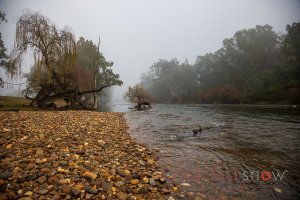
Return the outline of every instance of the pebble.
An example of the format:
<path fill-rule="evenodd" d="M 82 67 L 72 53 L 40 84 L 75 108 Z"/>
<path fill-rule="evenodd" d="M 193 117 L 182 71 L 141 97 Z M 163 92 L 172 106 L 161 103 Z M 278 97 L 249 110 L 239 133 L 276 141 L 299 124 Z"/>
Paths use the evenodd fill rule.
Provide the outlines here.
<path fill-rule="evenodd" d="M 0 179 L 7 179 L 12 176 L 12 173 L 8 171 L 3 171 L 5 172 L 1 172 L 0 175 Z"/>
<path fill-rule="evenodd" d="M 110 182 L 103 181 L 102 183 L 102 187 L 105 192 L 110 191 L 112 187 L 112 183 Z"/>
<path fill-rule="evenodd" d="M 280 193 L 282 193 L 282 189 L 278 188 L 274 188 L 274 191 Z"/>
<path fill-rule="evenodd" d="M 84 177 L 92 179 L 96 179 L 97 177 L 98 176 L 94 173 L 89 171 L 87 171 L 83 174 L 83 178 Z"/>
<path fill-rule="evenodd" d="M 30 112 L 20 111 L 20 113 L 5 113 L 5 120 L 11 121 L 9 127 L 15 127 L 6 132 L 2 132 L 1 138 L 2 146 L 1 155 L 0 184 L 1 188 L 5 188 L 6 194 L 0 194 L 0 199 L 21 199 L 25 200 L 34 199 L 116 199 L 124 200 L 145 199 L 168 199 L 168 188 L 172 188 L 164 176 L 156 162 L 157 158 L 154 152 L 135 142 L 127 132 L 127 126 L 122 113 L 106 113 L 79 111 L 57 112 Z M 0 121 L 5 127 L 7 123 L 3 123 L 3 113 L 0 111 Z"/>
<path fill-rule="evenodd" d="M 154 179 L 155 178 L 150 178 L 150 181 L 149 182 L 151 186 L 155 186 L 156 184 L 156 183 Z"/>
<path fill-rule="evenodd" d="M 84 186 L 82 184 L 78 184 L 73 187 L 80 191 L 81 190 L 85 189 L 84 188 Z"/>
<path fill-rule="evenodd" d="M 44 195 L 48 193 L 49 191 L 46 189 L 41 189 L 43 190 L 39 190 L 38 193 L 42 195 Z"/>
<path fill-rule="evenodd" d="M 71 193 L 72 187 L 73 186 L 67 185 L 63 185 L 62 188 L 62 192 L 67 194 L 70 193 Z"/>
<path fill-rule="evenodd" d="M 33 192 L 31 191 L 27 191 L 27 192 L 23 194 L 26 196 L 32 196 L 33 194 Z"/>
<path fill-rule="evenodd" d="M 78 188 L 73 187 L 71 190 L 73 195 L 76 196 L 78 196 L 80 194 L 80 190 L 76 189 Z"/>
<path fill-rule="evenodd" d="M 116 171 L 120 176 L 125 177 L 127 175 L 125 171 L 126 170 L 118 169 Z"/>
<path fill-rule="evenodd" d="M 186 186 L 184 187 L 192 186 L 188 183 L 184 182 L 180 184 L 182 185 L 180 186 Z"/>
<path fill-rule="evenodd" d="M 0 179 L 0 186 L 4 185 L 5 181 L 2 179 Z"/>
<path fill-rule="evenodd" d="M 118 194 L 117 192 L 117 198 L 120 200 L 126 200 L 128 196 L 127 194 L 123 192 L 119 192 Z"/>
<path fill-rule="evenodd" d="M 42 176 L 38 178 L 37 181 L 38 182 L 42 184 L 46 182 L 47 181 L 47 177 L 46 176 Z"/>
<path fill-rule="evenodd" d="M 72 181 L 69 179 L 60 179 L 59 182 L 60 185 L 65 185 L 70 183 Z"/>
<path fill-rule="evenodd" d="M 131 179 L 131 184 L 135 185 L 138 184 L 139 180 L 137 179 L 133 179 L 132 181 Z"/>

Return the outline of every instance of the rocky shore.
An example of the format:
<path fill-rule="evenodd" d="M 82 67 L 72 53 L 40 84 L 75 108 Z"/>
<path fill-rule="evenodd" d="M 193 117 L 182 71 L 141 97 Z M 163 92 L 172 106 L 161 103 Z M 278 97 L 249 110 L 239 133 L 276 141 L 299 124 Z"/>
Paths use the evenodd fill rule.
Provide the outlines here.
<path fill-rule="evenodd" d="M 0 147 L 0 199 L 20 199 L 24 200 L 37 199 L 118 199 L 122 200 L 129 199 L 174 199 L 169 195 L 177 189 L 173 184 L 169 183 L 156 163 L 156 153 L 137 143 L 127 134 L 127 126 L 122 113 L 104 113 L 84 111 L 46 112 L 42 111 L 32 112 L 21 111 L 19 112 L 0 112 L 0 130 L 1 134 Z"/>

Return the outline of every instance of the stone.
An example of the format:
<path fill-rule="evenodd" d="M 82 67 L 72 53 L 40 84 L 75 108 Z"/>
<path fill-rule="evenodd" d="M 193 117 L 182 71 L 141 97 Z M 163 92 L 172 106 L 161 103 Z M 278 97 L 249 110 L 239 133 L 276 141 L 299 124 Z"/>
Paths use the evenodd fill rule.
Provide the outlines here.
<path fill-rule="evenodd" d="M 180 185 L 183 186 L 187 187 L 192 186 L 188 183 L 184 182 Z"/>
<path fill-rule="evenodd" d="M 53 176 L 48 178 L 48 182 L 51 184 L 54 184 L 58 182 L 58 180 L 57 176 Z"/>
<path fill-rule="evenodd" d="M 72 190 L 71 190 L 73 195 L 76 196 L 77 196 L 81 193 L 80 190 L 79 190 L 74 187 L 73 186 Z"/>
<path fill-rule="evenodd" d="M 63 185 L 62 188 L 62 192 L 67 194 L 71 193 L 72 189 L 72 186 L 68 185 Z"/>
<path fill-rule="evenodd" d="M 70 183 L 71 182 L 70 179 L 60 179 L 59 182 L 60 185 L 65 185 Z"/>
<path fill-rule="evenodd" d="M 83 174 L 83 178 L 84 177 L 91 179 L 96 179 L 97 177 L 98 176 L 94 173 L 89 171 L 87 171 Z"/>
<path fill-rule="evenodd" d="M 278 188 L 274 188 L 274 191 L 278 193 L 282 193 L 282 189 Z"/>
<path fill-rule="evenodd" d="M 38 159 L 35 159 L 35 163 L 38 164 L 44 163 L 43 162 L 40 158 L 36 158 Z"/>
<path fill-rule="evenodd" d="M 149 184 L 149 178 L 145 177 L 143 178 L 143 182 L 147 184 L 148 182 Z"/>
<path fill-rule="evenodd" d="M 3 184 L 4 186 L 5 181 L 2 179 L 0 179 L 0 188 Z"/>
<path fill-rule="evenodd" d="M 166 180 L 165 178 L 159 178 L 159 182 L 163 184 L 167 181 Z"/>
<path fill-rule="evenodd" d="M 0 179 L 7 179 L 12 176 L 12 173 L 8 171 L 3 171 L 5 172 L 1 172 L 0 175 Z"/>
<path fill-rule="evenodd" d="M 91 194 L 98 194 L 99 190 L 95 188 L 92 188 L 90 191 Z"/>
<path fill-rule="evenodd" d="M 167 199 L 170 200 L 176 200 L 171 196 Z"/>
<path fill-rule="evenodd" d="M 60 167 L 58 167 L 57 171 L 61 173 L 69 173 L 69 170 L 68 169 L 64 169 Z"/>
<path fill-rule="evenodd" d="M 193 192 L 189 192 L 188 191 L 187 196 L 190 197 L 194 196 L 195 193 Z"/>
<path fill-rule="evenodd" d="M 148 189 L 146 187 L 142 187 L 138 189 L 137 193 L 140 194 L 144 194 L 148 193 Z"/>
<path fill-rule="evenodd" d="M 138 161 L 140 165 L 145 166 L 145 162 L 141 160 Z"/>
<path fill-rule="evenodd" d="M 132 175 L 133 180 L 134 179 L 141 179 L 141 178 L 140 174 L 134 173 Z"/>
<path fill-rule="evenodd" d="M 44 154 L 43 150 L 40 148 L 39 147 L 36 151 L 36 155 L 41 156 Z"/>
<path fill-rule="evenodd" d="M 86 193 L 85 198 L 86 200 L 87 198 L 87 200 L 92 198 L 92 195 L 88 193 Z"/>
<path fill-rule="evenodd" d="M 17 199 L 19 200 L 32 200 L 32 198 L 28 197 L 23 197 L 21 198 Z"/>
<path fill-rule="evenodd" d="M 170 190 L 166 188 L 162 188 L 162 192 L 165 194 L 170 194 L 171 191 Z"/>
<path fill-rule="evenodd" d="M 120 176 L 125 177 L 127 175 L 125 171 L 126 170 L 118 169 L 116 171 Z"/>
<path fill-rule="evenodd" d="M 111 190 L 112 188 L 112 183 L 110 182 L 103 181 L 102 183 L 102 187 L 105 192 L 107 192 Z"/>
<path fill-rule="evenodd" d="M 33 194 L 33 192 L 32 191 L 28 191 L 23 194 L 26 196 L 32 196 Z"/>
<path fill-rule="evenodd" d="M 42 189 L 38 191 L 39 194 L 44 195 L 48 193 L 49 191 L 46 189 Z"/>
<path fill-rule="evenodd" d="M 128 196 L 127 194 L 123 192 L 119 192 L 118 194 L 117 192 L 117 198 L 120 200 L 126 200 Z"/>
<path fill-rule="evenodd" d="M 137 179 L 133 179 L 132 181 L 131 179 L 131 184 L 135 185 L 138 184 L 139 180 Z"/>
<path fill-rule="evenodd" d="M 151 186 L 155 186 L 156 184 L 155 180 L 153 179 L 155 178 L 150 178 L 149 182 Z"/>
<path fill-rule="evenodd" d="M 84 188 L 84 185 L 80 184 L 78 184 L 73 187 L 80 191 L 81 190 L 85 189 Z"/>
<path fill-rule="evenodd" d="M 47 177 L 46 176 L 42 176 L 38 178 L 37 181 L 38 182 L 42 184 L 46 182 L 47 181 Z"/>

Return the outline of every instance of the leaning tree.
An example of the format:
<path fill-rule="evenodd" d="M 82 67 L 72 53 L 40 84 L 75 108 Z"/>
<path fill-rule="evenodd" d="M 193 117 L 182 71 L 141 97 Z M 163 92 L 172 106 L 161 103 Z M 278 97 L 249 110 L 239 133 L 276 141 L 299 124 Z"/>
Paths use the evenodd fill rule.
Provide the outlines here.
<path fill-rule="evenodd" d="M 82 98 L 83 94 L 98 92 L 107 87 L 114 85 L 121 85 L 122 81 L 119 80 L 119 76 L 115 74 L 115 76 L 104 83 L 98 88 L 94 88 L 85 91 L 81 91 L 73 72 L 76 65 L 76 43 L 73 35 L 68 27 L 59 30 L 54 23 L 40 13 L 31 11 L 26 11 L 19 19 L 16 25 L 16 36 L 14 49 L 12 53 L 11 58 L 8 64 L 15 66 L 20 66 L 23 60 L 23 56 L 27 53 L 32 53 L 35 61 L 30 73 L 27 75 L 28 81 L 28 85 L 25 91 L 25 96 L 32 100 L 31 105 L 42 108 L 42 107 L 46 107 L 59 99 L 64 99 L 68 104 L 69 108 L 80 108 L 89 109 L 91 108 L 84 104 L 84 98 Z"/>

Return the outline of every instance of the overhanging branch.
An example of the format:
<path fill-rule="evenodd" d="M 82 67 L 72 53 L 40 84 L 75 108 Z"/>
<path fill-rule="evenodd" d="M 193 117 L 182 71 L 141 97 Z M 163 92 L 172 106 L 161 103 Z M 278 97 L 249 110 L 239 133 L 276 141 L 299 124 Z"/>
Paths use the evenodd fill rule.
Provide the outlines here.
<path fill-rule="evenodd" d="M 81 95 L 89 93 L 99 92 L 105 88 L 113 86 L 114 85 L 105 85 L 107 86 L 103 86 L 98 89 L 94 90 L 90 90 L 77 93 L 80 95 Z"/>

